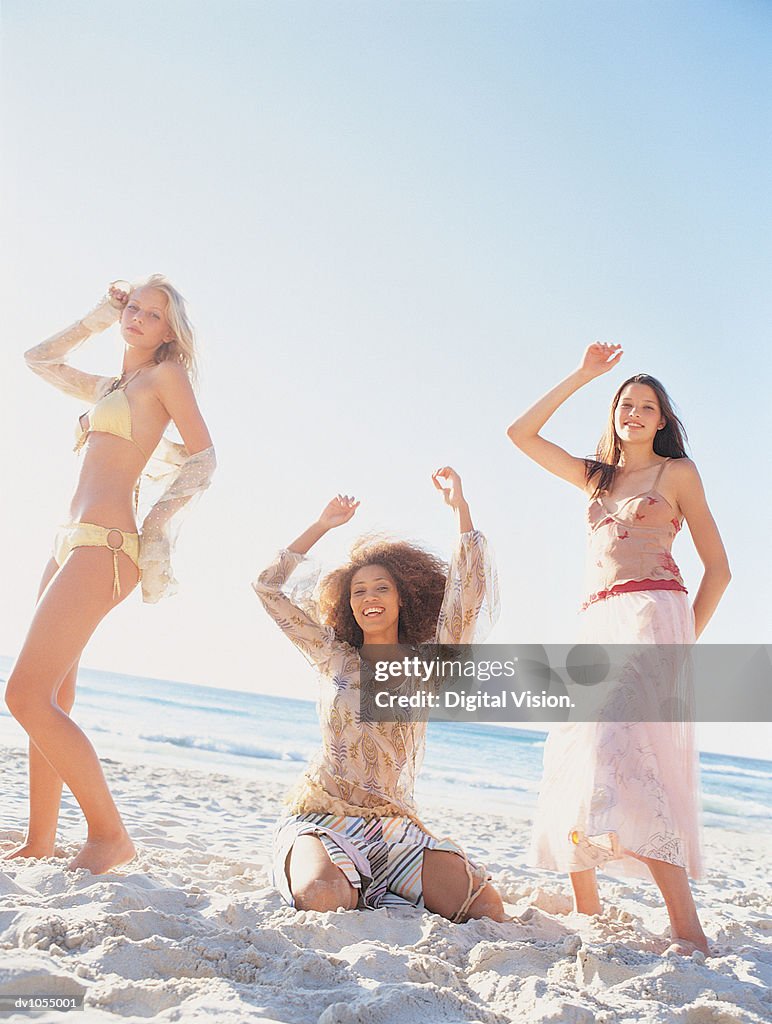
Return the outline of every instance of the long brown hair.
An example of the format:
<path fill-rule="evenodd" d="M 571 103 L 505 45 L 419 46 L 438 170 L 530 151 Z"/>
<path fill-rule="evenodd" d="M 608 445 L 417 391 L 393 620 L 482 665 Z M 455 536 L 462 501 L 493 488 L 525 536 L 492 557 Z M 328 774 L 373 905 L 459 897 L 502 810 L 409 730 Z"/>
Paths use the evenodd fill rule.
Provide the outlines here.
<path fill-rule="evenodd" d="M 686 447 L 687 437 L 685 429 L 674 409 L 673 403 L 662 384 L 655 378 L 647 374 L 637 374 L 622 383 L 612 401 L 606 428 L 598 444 L 595 457 L 584 459 L 587 484 L 597 478 L 592 497 L 596 497 L 612 488 L 621 453 L 621 444 L 615 428 L 615 413 L 623 391 L 631 384 L 643 384 L 649 386 L 655 393 L 665 425 L 655 434 L 653 449 L 656 455 L 678 459 L 687 457 Z"/>
<path fill-rule="evenodd" d="M 398 637 L 400 643 L 415 644 L 432 642 L 446 587 L 447 566 L 442 560 L 416 545 L 404 542 L 366 536 L 359 539 L 352 548 L 349 562 L 325 577 L 321 583 L 319 603 L 323 621 L 332 627 L 337 638 L 358 648 L 364 643 L 364 634 L 354 618 L 350 602 L 351 579 L 358 570 L 368 565 L 378 565 L 387 569 L 395 582 L 400 601 Z"/>

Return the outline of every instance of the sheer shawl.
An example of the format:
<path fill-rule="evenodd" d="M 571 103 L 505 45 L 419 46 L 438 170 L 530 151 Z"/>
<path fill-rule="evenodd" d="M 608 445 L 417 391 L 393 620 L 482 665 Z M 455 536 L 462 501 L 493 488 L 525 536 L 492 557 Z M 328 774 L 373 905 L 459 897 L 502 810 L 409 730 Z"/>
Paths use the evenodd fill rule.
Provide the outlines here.
<path fill-rule="evenodd" d="M 181 525 L 199 496 L 209 485 L 216 466 L 214 447 L 190 455 L 183 446 L 164 436 L 143 469 L 142 478 L 148 485 L 143 491 L 143 506 L 150 506 L 141 523 L 140 565 L 143 600 L 151 604 L 175 593 L 179 587 L 172 568 L 172 557 Z M 115 385 L 115 378 L 88 373 L 69 365 L 68 359 L 91 336 L 108 328 L 120 319 L 120 311 L 105 298 L 83 318 L 25 353 L 26 364 L 41 378 L 69 396 L 91 405 L 95 404 Z"/>

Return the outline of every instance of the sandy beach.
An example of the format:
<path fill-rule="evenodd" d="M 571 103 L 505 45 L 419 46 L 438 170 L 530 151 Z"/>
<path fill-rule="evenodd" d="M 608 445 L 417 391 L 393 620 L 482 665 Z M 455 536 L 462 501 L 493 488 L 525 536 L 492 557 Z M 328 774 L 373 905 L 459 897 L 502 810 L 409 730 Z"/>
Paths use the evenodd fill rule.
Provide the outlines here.
<path fill-rule="evenodd" d="M 468 812 L 452 818 L 440 807 L 424 808 L 434 832 L 451 834 L 487 865 L 516 921 L 502 925 L 483 920 L 459 926 L 418 910 L 326 913 L 296 912 L 284 906 L 267 878 L 272 824 L 282 807 L 275 784 L 165 767 L 128 766 L 105 759 L 104 768 L 140 854 L 125 870 L 100 877 L 65 871 L 63 859 L 4 862 L 0 874 L 0 996 L 83 994 L 86 1021 L 216 1021 L 225 1023 L 275 1021 L 309 1024 L 396 1024 L 463 1021 L 493 1024 L 511 1021 L 587 1023 L 632 1021 L 695 1024 L 768 1021 L 772 1012 L 772 924 L 768 880 L 768 838 L 715 829 L 706 830 L 707 879 L 696 886 L 696 899 L 714 955 L 686 960 L 661 955 L 668 943 L 666 916 L 653 887 L 602 880 L 608 910 L 598 919 L 581 919 L 571 914 L 566 879 L 523 867 L 530 822 Z M 1 747 L 3 792 L 14 794 L 13 808 L 22 811 L 26 764 L 19 750 Z M 76 806 L 66 797 L 61 821 L 62 857 L 74 853 L 83 828 Z M 8 850 L 22 834 L 6 827 L 0 833 L 0 849 Z M 48 1011 L 35 1020 L 62 1020 L 61 1013 Z M 10 1020 L 31 1019 L 18 1012 Z"/>

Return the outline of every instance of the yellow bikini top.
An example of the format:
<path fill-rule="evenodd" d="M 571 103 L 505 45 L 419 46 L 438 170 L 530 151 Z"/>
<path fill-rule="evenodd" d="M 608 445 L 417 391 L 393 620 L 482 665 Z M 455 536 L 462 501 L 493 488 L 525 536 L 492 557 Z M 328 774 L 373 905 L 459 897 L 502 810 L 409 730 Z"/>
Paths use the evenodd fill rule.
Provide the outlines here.
<path fill-rule="evenodd" d="M 90 433 L 107 433 L 131 442 L 147 461 L 148 456 L 133 437 L 131 409 L 125 390 L 129 383 L 136 377 L 140 370 L 136 370 L 121 386 L 117 377 L 112 387 L 93 407 L 90 412 L 85 413 L 79 418 L 76 428 L 76 440 L 75 451 L 79 452 L 84 445 Z"/>

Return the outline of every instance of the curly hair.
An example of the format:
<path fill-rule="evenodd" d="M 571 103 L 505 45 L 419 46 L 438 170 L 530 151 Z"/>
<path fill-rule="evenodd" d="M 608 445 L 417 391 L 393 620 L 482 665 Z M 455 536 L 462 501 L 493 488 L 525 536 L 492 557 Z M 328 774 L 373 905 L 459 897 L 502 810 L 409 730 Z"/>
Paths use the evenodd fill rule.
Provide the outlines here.
<path fill-rule="evenodd" d="M 356 541 L 351 550 L 349 561 L 326 576 L 321 583 L 319 601 L 323 621 L 333 629 L 337 638 L 357 648 L 362 646 L 364 639 L 363 632 L 355 620 L 350 603 L 351 581 L 356 572 L 366 566 L 377 565 L 384 567 L 394 579 L 400 601 L 398 639 L 400 643 L 411 644 L 431 642 L 434 636 L 446 585 L 448 566 L 440 558 L 411 543 L 370 536 L 365 536 Z"/>

